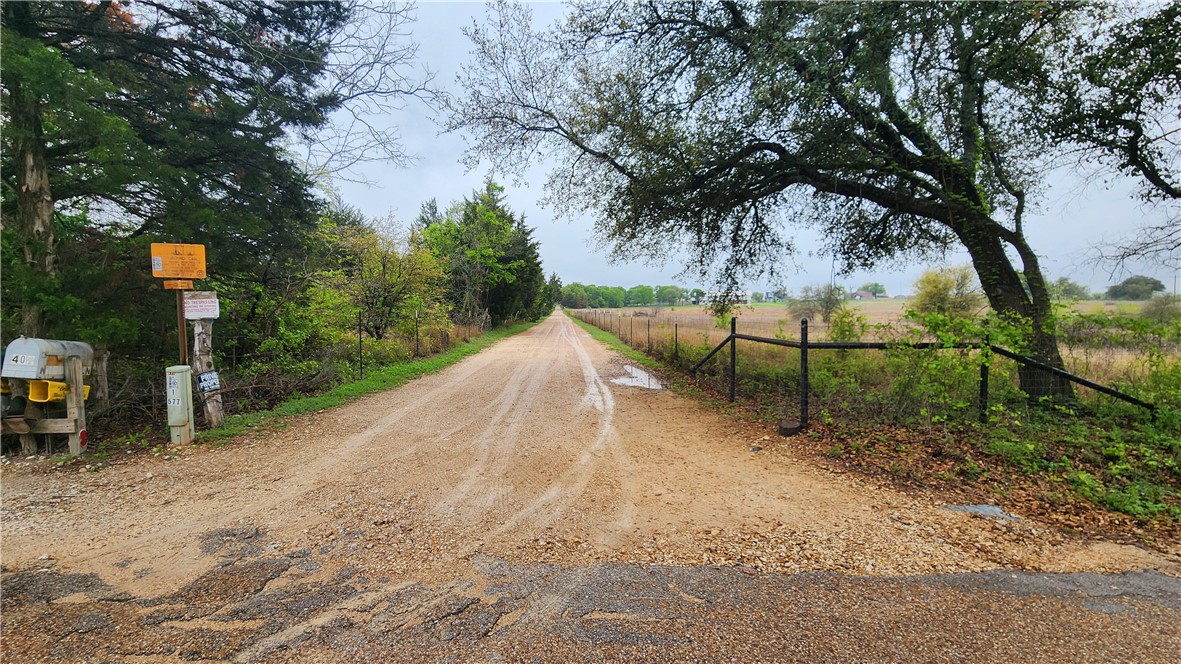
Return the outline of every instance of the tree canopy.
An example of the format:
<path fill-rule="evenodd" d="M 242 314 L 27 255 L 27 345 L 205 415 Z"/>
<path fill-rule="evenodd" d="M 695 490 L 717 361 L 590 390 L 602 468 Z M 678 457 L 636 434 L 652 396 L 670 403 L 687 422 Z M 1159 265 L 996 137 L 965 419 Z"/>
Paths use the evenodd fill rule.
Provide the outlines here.
<path fill-rule="evenodd" d="M 1102 257 L 1119 263 L 1140 257 L 1175 266 L 1181 258 L 1181 115 L 1181 5 L 1173 2 L 1157 4 L 1096 4 L 1089 8 L 1095 19 L 1091 31 L 1078 35 L 1066 45 L 1069 62 L 1047 86 L 1046 121 L 1037 126 L 1053 140 L 1076 146 L 1079 160 L 1090 171 L 1096 162 L 1136 179 L 1142 200 L 1162 211 L 1165 221 L 1143 224 L 1135 233 L 1100 251 Z"/>
<path fill-rule="evenodd" d="M 354 162 L 361 157 L 351 146 L 357 140 L 348 128 L 332 132 L 332 115 L 362 106 L 371 109 L 423 90 L 403 75 L 414 51 L 390 47 L 398 33 L 365 37 L 355 21 L 372 19 L 372 12 L 348 2 L 312 3 L 144 0 L 140 2 L 16 2 L 3 4 L 3 193 L 5 278 L 18 297 L 6 299 L 6 317 L 28 334 L 42 334 L 79 314 L 53 295 L 73 279 L 59 252 L 101 251 L 84 263 L 117 265 L 145 254 L 148 241 L 205 243 L 212 273 L 231 282 L 263 284 L 304 251 L 323 210 L 308 172 L 291 150 L 300 143 Z M 390 157 L 400 155 L 396 140 L 368 137 Z M 409 18 L 404 12 L 388 14 L 390 26 Z M 332 143 L 319 142 L 327 130 Z"/>
<path fill-rule="evenodd" d="M 979 313 L 982 304 L 978 286 L 975 281 L 971 268 L 966 265 L 926 270 L 914 284 L 915 294 L 913 305 L 915 311 L 921 314 L 940 314 L 949 318 L 971 318 Z"/>
<path fill-rule="evenodd" d="M 799 295 L 788 300 L 788 309 L 793 317 L 813 319 L 818 315 L 824 324 L 828 324 L 834 314 L 845 307 L 846 290 L 841 286 L 832 284 L 817 284 L 803 286 Z"/>
<path fill-rule="evenodd" d="M 1166 287 L 1160 280 L 1142 275 L 1134 275 L 1113 286 L 1109 287 L 1106 293 L 1106 298 L 1121 300 L 1146 300 L 1152 298 L 1154 293 L 1166 291 Z"/>
<path fill-rule="evenodd" d="M 1062 366 L 1050 319 L 1052 302 L 1035 250 L 1025 239 L 1025 209 L 1040 185 L 1039 172 L 1056 146 L 1035 126 L 1042 122 L 1048 82 L 1071 65 L 1068 46 L 1089 20 L 1083 5 L 1061 3 L 763 3 L 729 1 L 717 3 L 588 3 L 579 6 L 567 22 L 545 33 L 534 33 L 526 8 L 501 4 L 488 23 L 468 31 L 477 55 L 462 77 L 467 94 L 451 104 L 450 127 L 474 132 L 471 158 L 487 158 L 509 170 L 549 155 L 561 160 L 548 182 L 551 198 L 573 210 L 590 210 L 616 256 L 664 256 L 669 245 L 687 243 L 693 268 L 715 275 L 721 289 L 774 272 L 793 249 L 792 227 L 801 223 L 817 227 L 845 271 L 872 266 L 885 259 L 930 254 L 958 245 L 967 250 L 989 303 L 1004 319 L 1027 328 L 1026 351 L 1055 366 Z M 1022 384 L 1032 394 L 1069 394 L 1067 382 L 1026 374 Z"/>
<path fill-rule="evenodd" d="M 504 202 L 502 187 L 488 179 L 482 189 L 449 207 L 446 213 L 438 214 L 436 205 L 427 203 L 419 217 L 424 242 L 441 260 L 448 275 L 447 297 L 455 317 L 459 322 L 497 325 L 513 318 L 535 320 L 549 313 L 556 303 L 556 289 L 546 281 L 539 256 L 537 242 L 532 239 L 532 229 L 525 225 L 523 216 L 515 218 Z"/>

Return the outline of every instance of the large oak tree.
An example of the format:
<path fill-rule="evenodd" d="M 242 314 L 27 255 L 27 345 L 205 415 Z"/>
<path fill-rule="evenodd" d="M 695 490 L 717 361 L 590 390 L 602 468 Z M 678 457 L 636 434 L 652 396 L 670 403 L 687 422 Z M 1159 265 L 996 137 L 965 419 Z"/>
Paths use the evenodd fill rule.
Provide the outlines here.
<path fill-rule="evenodd" d="M 791 226 L 807 223 L 822 230 L 829 249 L 847 270 L 872 266 L 879 261 L 960 246 L 967 251 L 992 309 L 1027 330 L 1025 351 L 1053 366 L 1062 367 L 1051 315 L 1051 298 L 1035 250 L 1025 238 L 1025 212 L 1052 144 L 1036 127 L 1049 83 L 1066 64 L 1067 47 L 1086 14 L 1078 4 L 1034 3 L 590 2 L 575 9 L 564 24 L 534 33 L 527 9 L 501 4 L 486 24 L 468 31 L 477 55 L 462 77 L 466 93 L 451 105 L 450 127 L 474 134 L 470 158 L 488 158 L 503 169 L 556 157 L 549 185 L 554 202 L 596 214 L 597 228 L 618 256 L 661 256 L 672 245 L 688 245 L 694 267 L 718 276 L 721 287 L 735 288 L 740 279 L 773 270 L 792 249 Z M 1022 368 L 1022 387 L 1033 396 L 1069 394 L 1069 383 L 1041 372 Z"/>

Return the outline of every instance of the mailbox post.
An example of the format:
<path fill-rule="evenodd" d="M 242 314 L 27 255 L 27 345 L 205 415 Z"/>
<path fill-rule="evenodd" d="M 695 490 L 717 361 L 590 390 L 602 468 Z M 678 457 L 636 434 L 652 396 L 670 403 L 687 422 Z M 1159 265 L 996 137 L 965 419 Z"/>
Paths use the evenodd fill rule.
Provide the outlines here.
<path fill-rule="evenodd" d="M 178 365 L 166 368 L 167 404 L 168 424 L 170 428 L 170 443 L 175 444 L 182 444 L 192 442 L 195 436 L 192 391 L 192 369 L 186 365 Z"/>
<path fill-rule="evenodd" d="M 76 456 L 86 452 L 87 440 L 85 399 L 90 388 L 83 383 L 93 364 L 93 349 L 83 342 L 21 337 L 13 341 L 5 348 L 0 377 L 4 378 L 11 393 L 4 395 L 3 422 L 0 426 L 4 433 L 20 434 L 23 454 L 35 454 L 37 450 L 37 435 L 64 434 L 68 436 L 70 454 Z M 50 439 L 47 452 L 52 453 L 52 443 Z"/>

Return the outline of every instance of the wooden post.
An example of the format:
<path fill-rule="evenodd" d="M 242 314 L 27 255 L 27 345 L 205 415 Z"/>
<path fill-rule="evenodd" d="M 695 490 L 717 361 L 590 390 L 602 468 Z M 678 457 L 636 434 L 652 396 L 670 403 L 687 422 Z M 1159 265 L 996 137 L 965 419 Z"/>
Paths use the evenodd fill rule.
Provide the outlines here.
<path fill-rule="evenodd" d="M 66 383 L 70 387 L 66 396 L 67 419 L 71 426 L 68 436 L 69 452 L 72 456 L 79 456 L 85 452 L 88 444 L 86 426 L 85 403 L 85 390 L 83 380 L 82 358 L 75 356 L 71 356 L 66 359 L 65 374 Z"/>
<path fill-rule="evenodd" d="M 808 380 L 808 323 L 807 319 L 801 319 L 800 344 L 800 431 L 806 430 L 808 423 L 808 414 L 809 406 L 808 393 L 809 389 Z"/>
<path fill-rule="evenodd" d="M 186 337 L 186 329 L 184 311 L 184 291 L 178 289 L 176 292 L 176 303 L 178 326 L 178 330 L 179 364 L 188 364 Z"/>
<path fill-rule="evenodd" d="M 26 457 L 38 454 L 38 442 L 37 435 L 32 433 L 26 433 L 24 434 L 20 434 L 21 448 L 21 454 Z"/>
<path fill-rule="evenodd" d="M 736 398 L 736 345 L 737 339 L 735 338 L 736 332 L 736 317 L 731 317 L 730 350 L 730 364 L 729 371 L 730 375 L 729 396 L 729 401 L 734 402 Z"/>
<path fill-rule="evenodd" d="M 110 399 L 108 372 L 108 363 L 110 351 L 104 348 L 95 351 L 94 356 L 94 364 L 93 397 L 96 403 L 106 404 Z"/>
<path fill-rule="evenodd" d="M 194 346 L 192 366 L 194 377 L 206 372 L 214 371 L 212 348 L 212 319 L 193 320 L 194 334 Z M 198 390 L 203 407 L 206 424 L 209 428 L 215 428 L 224 424 L 224 414 L 222 398 L 219 390 L 207 393 L 203 393 Z"/>
<path fill-rule="evenodd" d="M 31 433 L 26 433 L 20 434 L 21 450 L 21 454 L 26 457 L 38 454 L 38 439 L 37 434 Z M 40 419 L 43 415 L 42 409 L 32 402 L 26 401 L 26 407 L 24 413 L 26 424 L 30 418 L 35 419 Z M 27 381 L 11 381 L 14 396 L 24 396 L 27 400 L 28 392 L 28 385 Z"/>

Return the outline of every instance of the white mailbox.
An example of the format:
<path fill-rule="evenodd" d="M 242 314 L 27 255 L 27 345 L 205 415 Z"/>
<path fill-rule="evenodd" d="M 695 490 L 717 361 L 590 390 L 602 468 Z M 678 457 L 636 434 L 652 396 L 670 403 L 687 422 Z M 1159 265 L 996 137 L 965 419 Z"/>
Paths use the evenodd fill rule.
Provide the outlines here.
<path fill-rule="evenodd" d="M 31 380 L 44 380 L 65 381 L 65 361 L 67 357 L 76 356 L 82 360 L 84 374 L 89 374 L 93 363 L 93 348 L 84 342 L 30 338 L 22 336 L 9 343 L 4 352 L 3 366 L 0 372 L 1 377 Z"/>
<path fill-rule="evenodd" d="M 21 454 L 36 454 L 39 444 L 37 436 L 63 434 L 68 436 L 70 453 L 76 457 L 86 451 L 88 442 L 84 399 L 88 396 L 89 386 L 84 385 L 84 376 L 90 373 L 93 363 L 93 348 L 82 342 L 22 337 L 11 341 L 5 349 L 0 374 L 4 380 L 3 390 L 11 394 L 5 398 L 4 416 L 0 431 L 21 435 Z M 53 453 L 53 438 L 47 438 L 47 452 Z"/>

